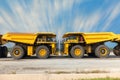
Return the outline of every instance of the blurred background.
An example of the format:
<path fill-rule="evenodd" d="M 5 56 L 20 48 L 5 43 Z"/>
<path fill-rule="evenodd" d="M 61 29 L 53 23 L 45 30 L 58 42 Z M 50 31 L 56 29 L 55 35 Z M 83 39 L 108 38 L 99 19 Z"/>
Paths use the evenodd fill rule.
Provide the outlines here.
<path fill-rule="evenodd" d="M 0 33 L 3 34 L 7 32 L 53 32 L 57 34 L 57 40 L 61 40 L 62 39 L 62 35 L 67 32 L 92 32 L 111 31 L 116 33 L 120 33 L 120 9 L 120 0 L 0 0 Z M 112 46 L 115 44 L 109 43 L 108 44 L 108 45 Z"/>

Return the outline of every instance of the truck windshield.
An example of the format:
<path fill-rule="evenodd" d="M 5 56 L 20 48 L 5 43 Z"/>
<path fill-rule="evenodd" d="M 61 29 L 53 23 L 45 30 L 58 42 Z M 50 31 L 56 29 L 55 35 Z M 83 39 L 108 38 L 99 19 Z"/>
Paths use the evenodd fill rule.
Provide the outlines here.
<path fill-rule="evenodd" d="M 78 37 L 74 36 L 70 36 L 63 39 L 65 40 L 62 41 L 73 40 L 74 40 Z"/>
<path fill-rule="evenodd" d="M 69 37 L 67 38 L 69 39 L 76 39 L 76 36 L 71 36 Z"/>
<path fill-rule="evenodd" d="M 56 40 L 57 39 L 53 37 L 43 36 L 39 36 L 37 40 L 39 42 L 43 42 L 41 41 L 46 42 L 46 41 L 49 42 L 55 42 Z"/>
<path fill-rule="evenodd" d="M 50 42 L 50 41 L 55 42 L 57 40 L 55 38 L 51 37 L 47 37 L 46 40 Z"/>

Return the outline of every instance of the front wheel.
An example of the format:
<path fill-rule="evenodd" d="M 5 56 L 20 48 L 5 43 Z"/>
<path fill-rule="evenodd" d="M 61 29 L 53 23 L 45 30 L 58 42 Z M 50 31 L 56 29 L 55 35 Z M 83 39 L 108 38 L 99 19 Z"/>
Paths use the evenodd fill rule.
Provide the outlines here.
<path fill-rule="evenodd" d="M 50 53 L 50 52 L 47 46 L 39 46 L 36 50 L 36 54 L 38 58 L 43 59 L 45 59 L 49 57 Z"/>
<path fill-rule="evenodd" d="M 107 46 L 103 45 L 98 45 L 100 46 L 96 47 L 95 51 L 95 55 L 99 58 L 105 58 L 109 56 L 110 52 L 109 48 Z"/>
<path fill-rule="evenodd" d="M 76 45 L 72 47 L 70 51 L 70 53 L 71 57 L 76 58 L 82 58 L 84 55 L 85 51 L 83 47 L 79 45 Z"/>

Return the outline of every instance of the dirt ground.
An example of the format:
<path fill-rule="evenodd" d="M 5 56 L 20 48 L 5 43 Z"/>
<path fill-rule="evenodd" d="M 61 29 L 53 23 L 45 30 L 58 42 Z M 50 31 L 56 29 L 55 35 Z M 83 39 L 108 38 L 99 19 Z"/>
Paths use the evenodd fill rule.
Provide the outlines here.
<path fill-rule="evenodd" d="M 32 57 L 19 60 L 15 60 L 9 56 L 8 58 L 0 58 L 0 80 L 34 80 L 72 80 L 82 78 L 88 78 L 105 77 L 115 77 L 120 78 L 120 61 L 120 57 L 117 57 L 112 54 L 109 58 L 99 59 L 100 58 L 95 58 L 85 57 L 82 59 L 75 59 L 68 57 L 52 57 L 48 59 L 38 59 L 34 56 Z"/>
<path fill-rule="evenodd" d="M 97 73 L 99 74 L 95 73 L 93 74 L 11 74 L 7 75 L 9 74 L 0 75 L 0 80 L 77 80 L 84 79 L 99 78 L 104 78 L 109 77 L 116 78 L 120 78 L 119 74 L 120 76 L 120 73 Z"/>

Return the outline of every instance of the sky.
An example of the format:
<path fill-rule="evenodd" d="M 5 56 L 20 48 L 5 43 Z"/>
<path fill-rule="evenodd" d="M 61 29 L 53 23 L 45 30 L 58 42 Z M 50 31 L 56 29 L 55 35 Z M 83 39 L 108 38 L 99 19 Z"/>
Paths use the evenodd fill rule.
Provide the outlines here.
<path fill-rule="evenodd" d="M 9 32 L 53 32 L 57 34 L 57 38 L 60 39 L 61 39 L 62 35 L 67 32 L 109 32 L 120 33 L 120 0 L 0 0 L 0 33 L 3 34 Z"/>

